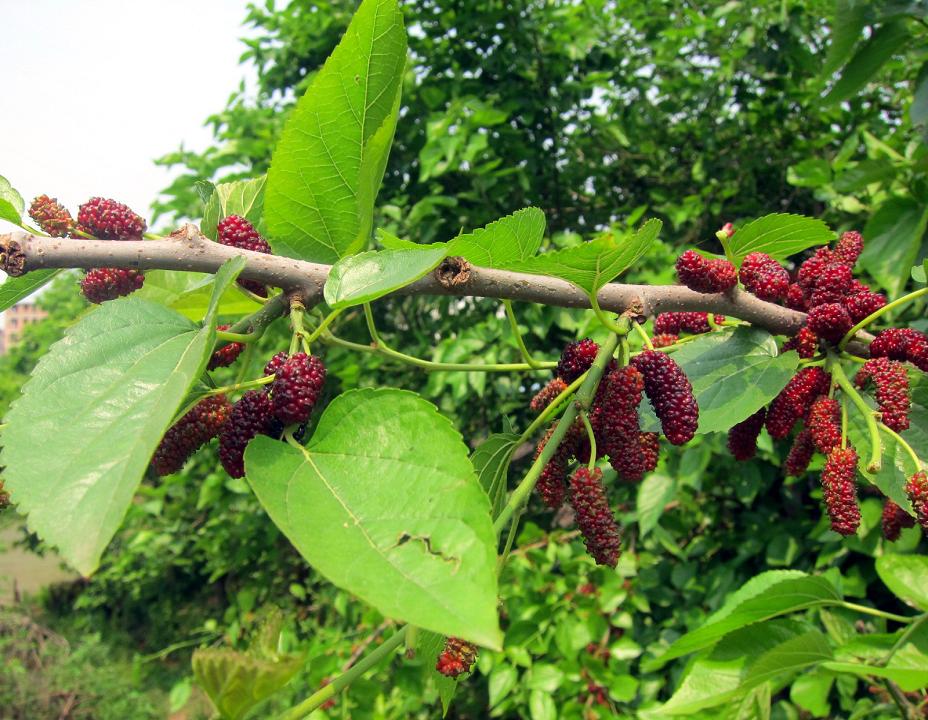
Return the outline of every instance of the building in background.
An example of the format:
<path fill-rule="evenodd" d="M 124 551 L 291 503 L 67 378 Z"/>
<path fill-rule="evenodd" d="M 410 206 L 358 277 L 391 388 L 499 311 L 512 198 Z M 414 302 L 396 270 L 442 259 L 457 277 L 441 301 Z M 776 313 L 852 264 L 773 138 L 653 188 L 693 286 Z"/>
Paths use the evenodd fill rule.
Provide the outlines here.
<path fill-rule="evenodd" d="M 0 355 L 6 354 L 8 350 L 20 340 L 24 328 L 28 325 L 43 319 L 47 316 L 46 312 L 33 303 L 19 303 L 11 307 L 3 313 L 3 325 L 0 329 Z"/>

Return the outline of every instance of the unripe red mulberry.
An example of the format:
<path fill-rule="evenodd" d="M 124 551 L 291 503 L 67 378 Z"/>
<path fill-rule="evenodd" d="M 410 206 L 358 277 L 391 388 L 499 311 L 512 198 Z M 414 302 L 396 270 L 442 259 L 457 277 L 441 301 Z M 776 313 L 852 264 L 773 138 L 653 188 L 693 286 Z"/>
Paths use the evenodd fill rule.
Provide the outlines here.
<path fill-rule="evenodd" d="M 679 341 L 679 336 L 674 334 L 666 333 L 655 334 L 651 339 L 653 348 L 661 348 L 673 345 Z"/>
<path fill-rule="evenodd" d="M 179 471 L 188 459 L 203 445 L 218 434 L 230 416 L 232 406 L 224 394 L 205 398 L 196 405 L 168 429 L 155 452 L 151 462 L 152 469 L 161 477 Z"/>
<path fill-rule="evenodd" d="M 598 344 L 588 338 L 570 343 L 564 348 L 556 369 L 556 375 L 566 383 L 571 383 L 591 368 L 599 349 Z"/>
<path fill-rule="evenodd" d="M 864 245 L 864 240 L 861 234 L 856 231 L 848 231 L 842 234 L 833 251 L 833 257 L 837 260 L 853 267 L 862 252 Z"/>
<path fill-rule="evenodd" d="M 80 285 L 82 292 L 88 301 L 98 304 L 127 295 L 141 288 L 144 282 L 144 276 L 141 271 L 121 268 L 100 268 L 89 270 L 81 281 Z"/>
<path fill-rule="evenodd" d="M 661 423 L 663 432 L 671 444 L 680 445 L 689 441 L 695 434 L 698 423 L 698 406 L 688 379 L 682 370 L 672 358 L 665 354 L 654 350 L 645 350 L 631 360 L 630 364 L 643 374 L 645 391 Z"/>
<path fill-rule="evenodd" d="M 853 278 L 853 272 L 849 265 L 842 263 L 832 263 L 823 267 L 819 276 L 816 280 L 809 302 L 810 307 L 831 303 L 840 303 L 848 292 Z"/>
<path fill-rule="evenodd" d="M 860 369 L 855 377 L 856 386 L 863 388 L 869 380 L 873 381 L 876 388 L 875 397 L 878 404 L 882 423 L 891 429 L 900 432 L 909 427 L 909 419 L 910 399 L 908 375 L 904 367 L 900 362 L 884 357 L 870 358 Z"/>
<path fill-rule="evenodd" d="M 757 449 L 757 439 L 765 421 L 766 408 L 762 408 L 746 419 L 733 426 L 728 432 L 727 446 L 733 457 L 740 462 L 753 458 Z"/>
<path fill-rule="evenodd" d="M 99 239 L 114 240 L 139 240 L 147 229 L 146 221 L 125 205 L 114 200 L 94 197 L 79 207 L 78 218 L 79 230 Z"/>
<path fill-rule="evenodd" d="M 300 352 L 289 357 L 277 371 L 270 390 L 272 401 L 273 414 L 284 424 L 299 424 L 307 421 L 321 393 L 324 384 L 326 372 L 324 365 L 319 358 Z"/>
<path fill-rule="evenodd" d="M 797 281 L 800 286 L 810 293 L 814 288 L 818 277 L 826 266 L 831 263 L 833 259 L 831 250 L 826 247 L 821 247 L 813 255 L 805 260 L 800 266 L 797 273 Z"/>
<path fill-rule="evenodd" d="M 784 466 L 786 475 L 797 477 L 801 475 L 807 470 L 815 451 L 815 446 L 810 433 L 807 429 L 803 429 L 795 438 L 785 461 Z"/>
<path fill-rule="evenodd" d="M 29 215 L 45 233 L 53 237 L 66 237 L 74 227 L 75 223 L 69 211 L 54 198 L 44 195 L 40 195 L 33 200 L 29 209 Z"/>
<path fill-rule="evenodd" d="M 666 334 L 678 335 L 682 332 L 693 334 L 709 333 L 712 329 L 708 322 L 708 314 L 704 312 L 667 312 L 658 314 L 655 320 L 654 329 L 655 335 Z M 724 315 L 715 315 L 713 320 L 718 326 L 726 321 Z"/>
<path fill-rule="evenodd" d="M 271 254 L 271 249 L 268 243 L 257 231 L 251 222 L 239 215 L 229 215 L 217 224 L 217 238 L 219 243 L 228 246 L 265 254 Z M 267 293 L 266 288 L 259 282 L 248 280 L 237 280 L 238 284 L 243 288 L 262 297 L 266 297 Z"/>
<path fill-rule="evenodd" d="M 716 293 L 725 292 L 733 288 L 737 283 L 737 275 L 734 266 L 726 260 L 705 258 L 694 250 L 686 250 L 678 259 L 676 263 L 676 271 L 679 282 L 695 292 L 704 293 Z"/>
<path fill-rule="evenodd" d="M 788 290 L 784 301 L 786 306 L 791 309 L 803 312 L 807 311 L 808 307 L 808 301 L 802 287 L 797 283 L 792 283 Z"/>
<path fill-rule="evenodd" d="M 267 363 L 264 368 L 263 374 L 266 376 L 275 375 L 282 365 L 286 362 L 290 355 L 285 351 L 281 351 L 273 356 Z"/>
<path fill-rule="evenodd" d="M 536 413 L 540 413 L 545 409 L 567 388 L 567 384 L 559 377 L 555 377 L 544 386 L 532 399 L 530 403 L 530 409 Z"/>
<path fill-rule="evenodd" d="M 577 523 L 588 551 L 598 564 L 615 568 L 620 554 L 621 540 L 621 532 L 611 512 L 602 482 L 602 472 L 597 468 L 591 470 L 581 465 L 570 478 L 570 501 L 576 515 Z"/>
<path fill-rule="evenodd" d="M 853 322 L 843 305 L 836 303 L 827 303 L 813 307 L 809 311 L 807 323 L 810 330 L 818 336 L 830 342 L 837 344 L 852 327 Z"/>
<path fill-rule="evenodd" d="M 775 439 L 781 439 L 787 436 L 797 421 L 805 418 L 814 400 L 820 395 L 829 393 L 830 377 L 822 368 L 816 366 L 801 369 L 790 380 L 769 406 L 766 421 L 767 432 Z"/>
<path fill-rule="evenodd" d="M 568 466 L 570 457 L 573 452 L 569 437 L 565 437 L 541 472 L 535 486 L 545 505 L 553 509 L 559 508 L 563 503 L 566 497 Z M 555 429 L 556 425 L 552 425 L 537 446 L 534 458 L 536 460 L 541 454 Z"/>
<path fill-rule="evenodd" d="M 850 295 L 843 300 L 843 304 L 847 310 L 850 317 L 855 324 L 861 321 L 887 304 L 887 300 L 884 295 L 867 291 Z"/>
<path fill-rule="evenodd" d="M 857 452 L 851 447 L 833 449 L 827 457 L 822 474 L 822 482 L 825 505 L 830 518 L 832 530 L 846 536 L 855 534 L 860 524 L 860 509 L 858 504 L 855 478 L 858 460 Z"/>
<path fill-rule="evenodd" d="M 244 464 L 243 457 L 246 446 L 255 437 L 260 434 L 267 434 L 270 430 L 273 419 L 270 400 L 266 393 L 255 391 L 248 391 L 233 405 L 229 418 L 219 435 L 219 455 L 221 463 L 231 477 L 239 478 L 244 476 Z"/>
<path fill-rule="evenodd" d="M 804 326 L 799 330 L 797 334 L 785 342 L 781 352 L 786 352 L 790 350 L 796 350 L 800 358 L 808 359 L 813 357 L 818 352 L 818 338 L 809 328 Z"/>
<path fill-rule="evenodd" d="M 718 232 L 717 230 L 716 236 L 720 238 L 731 238 L 735 234 L 736 230 L 731 222 L 726 222 Z"/>
<path fill-rule="evenodd" d="M 762 300 L 771 301 L 777 301 L 785 297 L 789 291 L 790 281 L 788 272 L 774 259 L 765 253 L 755 252 L 747 255 L 742 262 L 739 272 L 739 278 L 747 290 Z"/>
<path fill-rule="evenodd" d="M 638 411 L 644 385 L 643 375 L 633 367 L 625 366 L 608 373 L 601 382 L 590 418 L 597 444 L 597 452 L 609 456 L 611 465 L 623 479 L 632 481 L 640 479 L 645 471 L 646 460 L 640 438 Z"/>
<path fill-rule="evenodd" d="M 915 518 L 891 500 L 886 499 L 882 513 L 881 524 L 883 537 L 888 541 L 895 542 L 900 536 L 902 529 L 914 527 L 915 522 Z"/>
<path fill-rule="evenodd" d="M 806 427 L 817 450 L 823 454 L 827 454 L 841 443 L 841 422 L 840 405 L 837 400 L 822 395 L 811 406 L 806 423 Z"/>
<path fill-rule="evenodd" d="M 470 671 L 476 661 L 477 655 L 477 647 L 469 642 L 456 637 L 448 637 L 443 649 L 437 658 L 436 671 L 448 677 L 455 678 Z"/>
<path fill-rule="evenodd" d="M 908 480 L 905 487 L 905 491 L 913 507 L 917 521 L 925 531 L 928 531 L 928 477 L 924 471 L 919 471 L 912 475 Z"/>
<path fill-rule="evenodd" d="M 215 350 L 211 357 L 206 368 L 211 371 L 221 367 L 227 367 L 234 363 L 237 358 L 245 349 L 245 343 L 231 342 Z M 229 324 L 218 325 L 217 330 L 223 331 L 229 329 Z"/>

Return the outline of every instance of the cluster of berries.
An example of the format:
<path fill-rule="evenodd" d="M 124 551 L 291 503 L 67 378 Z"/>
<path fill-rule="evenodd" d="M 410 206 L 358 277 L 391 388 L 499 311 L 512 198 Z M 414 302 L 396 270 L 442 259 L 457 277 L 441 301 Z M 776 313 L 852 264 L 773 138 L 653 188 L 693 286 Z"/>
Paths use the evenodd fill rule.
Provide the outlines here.
<path fill-rule="evenodd" d="M 710 318 L 708 313 L 702 312 L 667 312 L 658 314 L 655 319 L 652 343 L 655 348 L 667 347 L 678 342 L 681 334 L 702 334 L 710 332 L 724 324 L 726 320 L 725 316 L 716 314 Z"/>
<path fill-rule="evenodd" d="M 76 237 L 89 236 L 103 240 L 140 240 L 147 228 L 145 220 L 123 204 L 111 199 L 94 197 L 79 207 L 77 221 L 73 219 L 69 211 L 54 198 L 42 194 L 33 200 L 28 213 L 43 231 L 54 237 Z M 81 290 L 89 301 L 97 304 L 129 294 L 141 288 L 144 282 L 144 274 L 139 270 L 120 268 L 96 268 L 88 271 L 80 281 Z"/>
<path fill-rule="evenodd" d="M 456 678 L 466 673 L 470 672 L 477 658 L 477 648 L 474 644 L 456 637 L 448 637 L 442 650 L 437 658 L 436 667 L 437 672 L 451 678 Z"/>
<path fill-rule="evenodd" d="M 217 238 L 219 243 L 228 246 L 265 254 L 272 254 L 270 246 L 266 240 L 260 235 L 250 221 L 238 215 L 229 215 L 217 224 Z M 267 297 L 267 290 L 265 286 L 258 282 L 247 280 L 239 280 L 238 283 L 240 287 L 261 297 Z"/>
<path fill-rule="evenodd" d="M 678 445 L 688 442 L 694 436 L 698 422 L 698 408 L 690 383 L 681 369 L 667 354 L 654 350 L 643 350 L 623 368 L 611 361 L 602 378 L 589 414 L 598 459 L 607 457 L 621 480 L 636 482 L 656 467 L 658 459 L 658 433 L 641 431 L 639 420 L 639 408 L 643 395 L 647 396 L 661 424 L 664 435 L 670 443 Z M 570 428 L 551 458 L 542 470 L 536 486 L 544 503 L 555 510 L 568 500 L 573 508 L 588 551 L 598 564 L 615 567 L 620 554 L 621 532 L 610 509 L 599 468 L 588 469 L 591 451 L 588 433 L 579 417 Z M 556 377 L 538 392 L 530 404 L 534 412 L 541 412 L 570 384 L 583 375 L 592 365 L 600 347 L 592 340 L 584 339 L 570 344 L 564 349 L 556 370 Z M 542 453 L 556 426 L 548 430 L 536 449 L 536 459 Z M 582 464 L 570 475 L 569 468 L 572 459 Z"/>

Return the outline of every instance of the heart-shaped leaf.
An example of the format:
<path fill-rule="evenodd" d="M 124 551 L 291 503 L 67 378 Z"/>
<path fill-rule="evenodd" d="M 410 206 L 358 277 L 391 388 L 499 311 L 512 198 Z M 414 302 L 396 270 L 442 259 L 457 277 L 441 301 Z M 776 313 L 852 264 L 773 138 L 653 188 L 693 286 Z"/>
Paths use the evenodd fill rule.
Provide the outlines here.
<path fill-rule="evenodd" d="M 207 648 L 194 651 L 191 663 L 196 682 L 205 690 L 223 719 L 238 720 L 246 715 L 249 710 L 285 686 L 303 665 L 303 657 L 290 656 L 274 661 L 258 658 L 228 649 Z"/>
<path fill-rule="evenodd" d="M 737 263 L 751 252 L 763 252 L 780 261 L 811 246 L 827 244 L 834 239 L 834 234 L 825 223 L 817 219 L 791 214 L 779 213 L 765 216 L 753 221 L 742 227 L 728 240 L 729 247 Z"/>
<path fill-rule="evenodd" d="M 446 248 L 442 246 L 423 245 L 408 249 L 369 251 L 346 257 L 334 264 L 327 278 L 324 290 L 325 300 L 333 310 L 369 302 L 407 285 L 422 277 L 437 266 L 446 255 Z"/>

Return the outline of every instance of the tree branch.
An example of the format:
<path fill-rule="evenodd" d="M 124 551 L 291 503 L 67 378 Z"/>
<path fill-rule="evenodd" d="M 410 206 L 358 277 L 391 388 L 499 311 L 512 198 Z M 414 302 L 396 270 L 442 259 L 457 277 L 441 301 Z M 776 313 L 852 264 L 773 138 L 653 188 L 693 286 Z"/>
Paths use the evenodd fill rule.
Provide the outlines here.
<path fill-rule="evenodd" d="M 0 235 L 0 268 L 14 277 L 36 269 L 114 267 L 192 271 L 213 273 L 230 258 L 243 255 L 248 263 L 240 276 L 301 295 L 306 305 L 311 306 L 322 300 L 323 288 L 331 266 L 232 248 L 209 240 L 193 225 L 187 225 L 162 240 L 136 241 L 106 241 L 77 238 L 52 238 L 21 232 Z M 620 313 L 637 303 L 645 316 L 670 311 L 699 311 L 722 314 L 744 320 L 776 334 L 793 335 L 805 322 L 805 314 L 763 301 L 737 288 L 728 294 L 700 294 L 678 285 L 656 286 L 609 283 L 597 295 L 601 309 Z M 456 268 L 443 267 L 394 293 L 400 295 L 472 296 L 522 301 L 571 308 L 590 308 L 589 298 L 576 286 L 560 278 L 470 266 L 460 262 Z M 857 339 L 868 340 L 873 337 L 861 331 Z"/>

